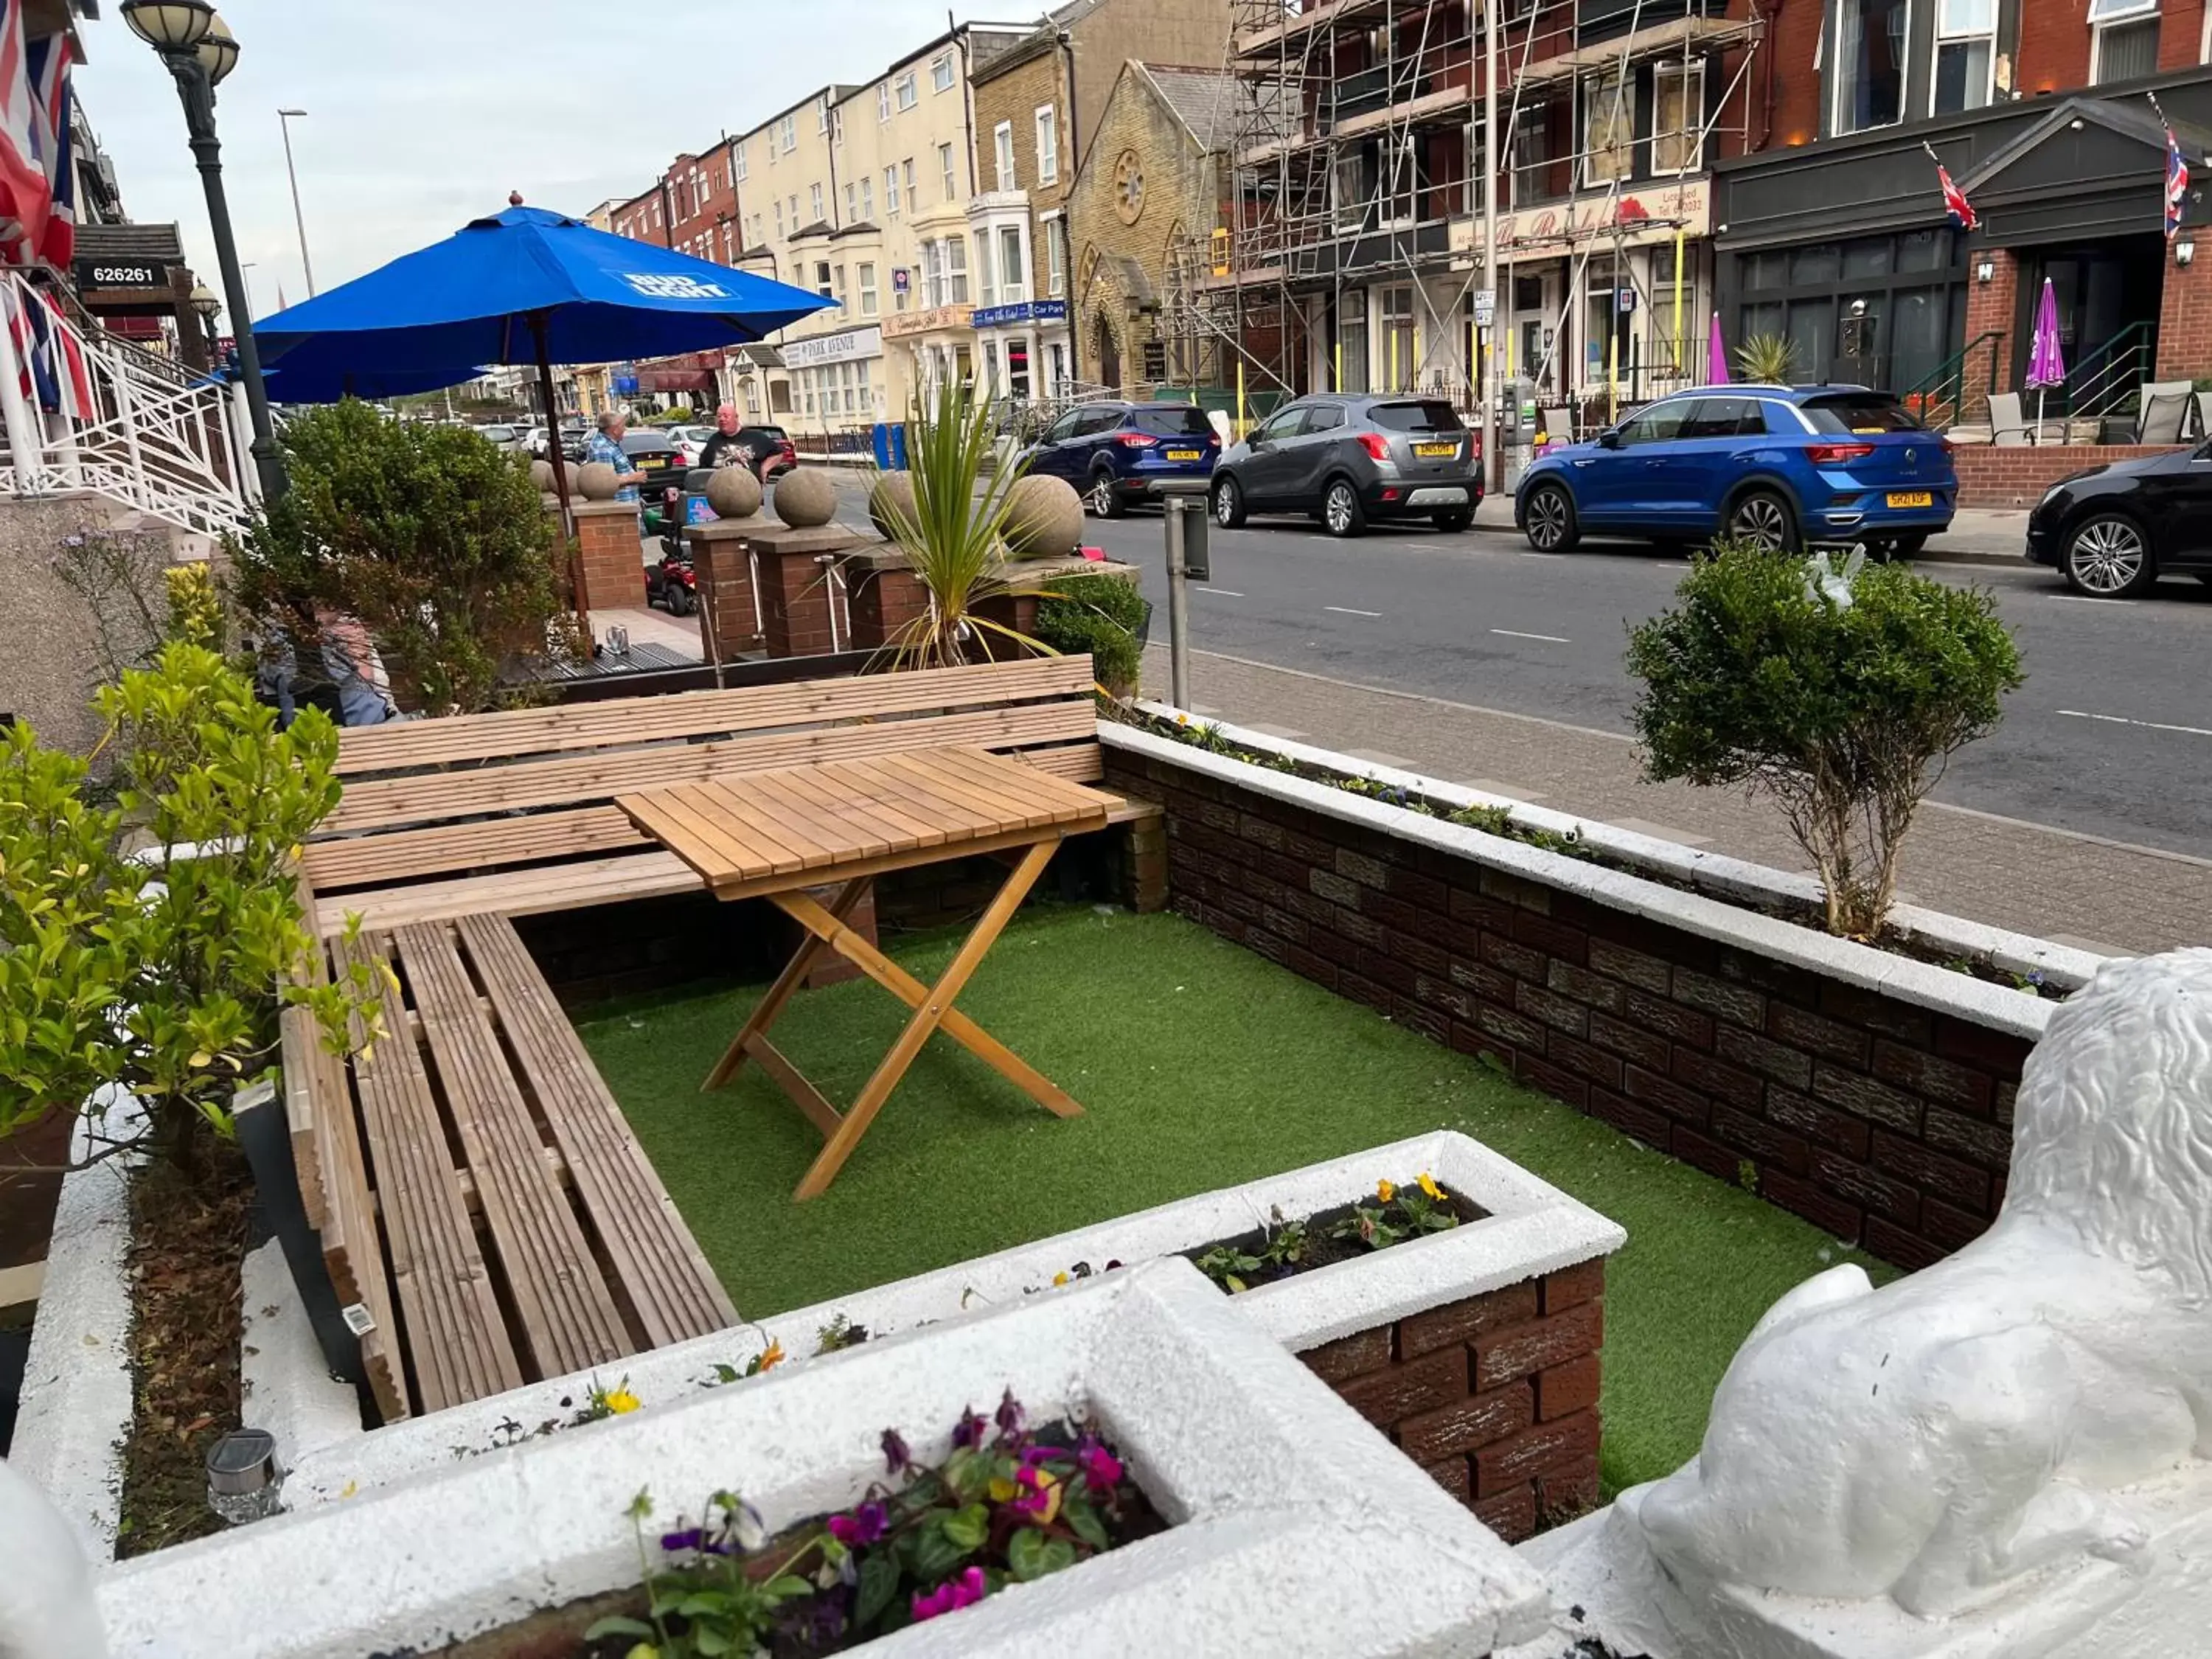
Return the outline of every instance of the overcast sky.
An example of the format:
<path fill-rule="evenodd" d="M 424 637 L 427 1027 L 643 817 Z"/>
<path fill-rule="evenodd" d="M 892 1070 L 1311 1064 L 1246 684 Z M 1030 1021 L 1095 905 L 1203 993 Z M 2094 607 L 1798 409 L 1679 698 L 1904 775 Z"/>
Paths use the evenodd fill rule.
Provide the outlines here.
<path fill-rule="evenodd" d="M 295 0 L 222 0 L 242 54 L 218 96 L 226 184 L 254 310 L 263 315 L 307 297 L 287 184 L 278 108 L 310 112 L 290 125 L 316 284 L 325 290 L 504 206 L 510 189 L 534 204 L 581 215 L 605 198 L 639 191 L 678 154 L 748 127 L 833 80 L 862 83 L 947 27 L 945 0 L 674 0 L 660 5 L 588 0 L 380 0 L 371 6 Z M 81 25 L 88 60 L 76 70 L 76 88 L 118 173 L 125 206 L 134 221 L 180 222 L 190 263 L 211 288 L 220 288 L 202 193 L 172 82 L 109 5 L 99 21 Z M 1012 0 L 998 7 L 957 7 L 961 20 L 1035 17 L 1041 0 Z"/>

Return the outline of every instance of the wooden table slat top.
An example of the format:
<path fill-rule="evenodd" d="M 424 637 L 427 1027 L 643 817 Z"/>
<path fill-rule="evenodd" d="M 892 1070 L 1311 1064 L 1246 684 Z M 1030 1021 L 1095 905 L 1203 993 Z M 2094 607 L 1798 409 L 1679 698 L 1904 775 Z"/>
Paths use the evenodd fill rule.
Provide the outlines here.
<path fill-rule="evenodd" d="M 757 890 L 779 881 L 808 884 L 809 877 L 854 863 L 927 855 L 953 858 L 966 843 L 1068 834 L 1103 826 L 1113 802 L 1095 790 L 981 749 L 945 748 L 910 750 L 798 768 L 745 772 L 620 795 L 615 802 L 638 825 L 693 868 L 719 893 L 739 887 Z"/>

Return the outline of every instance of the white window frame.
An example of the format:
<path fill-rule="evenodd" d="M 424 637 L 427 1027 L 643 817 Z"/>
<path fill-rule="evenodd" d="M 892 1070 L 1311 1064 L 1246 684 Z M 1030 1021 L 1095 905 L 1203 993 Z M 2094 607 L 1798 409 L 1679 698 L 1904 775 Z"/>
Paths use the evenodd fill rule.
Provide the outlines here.
<path fill-rule="evenodd" d="M 903 197 L 910 208 L 919 211 L 919 203 L 916 192 L 915 165 L 914 157 L 904 158 L 902 165 L 902 182 Z"/>
<path fill-rule="evenodd" d="M 953 234 L 945 239 L 948 303 L 967 303 L 969 294 L 969 280 L 966 241 L 963 236 Z"/>
<path fill-rule="evenodd" d="M 1939 68 L 1942 49 L 1948 45 L 1965 45 L 1984 40 L 1989 43 L 1989 71 L 1981 105 L 1967 106 L 1967 109 L 1984 108 L 1995 101 L 1996 40 L 1998 8 L 1997 0 L 1982 0 L 1989 8 L 1990 24 L 1986 29 L 1946 30 L 1943 14 L 1950 0 L 1936 0 L 1936 15 L 1929 66 L 1927 113 L 1934 115 L 1940 77 Z"/>
<path fill-rule="evenodd" d="M 860 179 L 860 205 L 858 222 L 872 222 L 874 219 L 873 182 L 872 175 L 864 173 Z"/>
<path fill-rule="evenodd" d="M 817 119 L 817 136 L 828 136 L 830 130 L 830 109 L 827 100 L 817 100 L 816 106 Z"/>
<path fill-rule="evenodd" d="M 1057 213 L 1045 216 L 1040 222 L 1040 230 L 1047 243 L 1047 284 L 1048 298 L 1062 298 L 1066 292 L 1066 262 L 1060 216 Z"/>
<path fill-rule="evenodd" d="M 956 83 L 957 78 L 954 70 L 952 54 L 948 52 L 939 54 L 931 63 L 933 93 L 939 94 L 951 90 Z"/>
<path fill-rule="evenodd" d="M 876 87 L 876 124 L 878 127 L 890 125 L 891 118 L 891 83 L 885 80 Z"/>
<path fill-rule="evenodd" d="M 732 148 L 731 177 L 733 184 L 744 181 L 749 177 L 749 167 L 745 145 L 742 141 Z"/>
<path fill-rule="evenodd" d="M 1833 8 L 1832 41 L 1826 40 L 1828 30 L 1823 30 L 1823 41 L 1834 68 L 1828 95 L 1830 132 L 1836 137 L 1845 137 L 1856 132 L 1880 131 L 1887 126 L 1899 125 L 1909 118 L 1909 79 L 1912 60 L 1910 52 L 1916 10 L 1920 0 L 1905 0 L 1905 19 L 1904 36 L 1907 47 L 1904 72 L 1907 84 L 1900 86 L 1898 120 L 1845 130 L 1841 125 L 1841 95 L 1844 89 L 1842 73 L 1844 44 L 1841 37 L 1845 24 L 1844 6 L 1841 3 Z M 1933 66 L 1932 58 L 1928 62 L 1931 82 Z M 2151 6 L 2154 8 L 2158 0 L 2150 0 Z"/>
<path fill-rule="evenodd" d="M 871 260 L 858 263 L 857 276 L 861 315 L 871 317 L 878 315 L 878 297 L 876 264 Z"/>
<path fill-rule="evenodd" d="M 1036 179 L 1040 185 L 1057 185 L 1060 177 L 1057 110 L 1054 105 L 1048 103 L 1036 106 L 1033 113 L 1036 149 Z"/>
<path fill-rule="evenodd" d="M 953 144 L 943 142 L 938 148 L 938 151 L 945 201 L 949 203 L 958 199 L 958 185 Z"/>
<path fill-rule="evenodd" d="M 916 72 L 911 69 L 896 78 L 896 89 L 897 108 L 902 112 L 914 109 L 918 102 L 918 82 Z"/>
<path fill-rule="evenodd" d="M 998 244 L 997 262 L 1000 267 L 1000 303 L 1007 304 L 1021 303 L 1030 299 L 1031 271 L 1030 242 L 1023 227 L 1018 224 L 1001 224 L 993 234 Z M 1008 237 L 1012 237 L 1015 260 L 1013 271 L 1008 272 L 1005 256 Z"/>
<path fill-rule="evenodd" d="M 2093 86 L 2103 84 L 2103 58 L 2107 35 L 2112 28 L 2136 25 L 2162 14 L 2162 0 L 2088 0 L 2087 20 L 2093 38 L 2088 82 Z"/>
<path fill-rule="evenodd" d="M 890 218 L 898 218 L 902 210 L 902 200 L 899 173 L 896 163 L 884 168 L 883 178 L 885 216 Z"/>
<path fill-rule="evenodd" d="M 858 196 L 856 181 L 848 180 L 844 185 L 845 200 L 844 208 L 847 223 L 856 223 L 859 220 L 857 207 Z"/>
<path fill-rule="evenodd" d="M 810 185 L 810 205 L 812 213 L 808 222 L 820 222 L 826 217 L 823 185 L 818 181 Z"/>
<path fill-rule="evenodd" d="M 1581 79 L 1576 189 L 1599 190 L 1618 180 L 1626 182 L 1634 176 L 1635 89 L 1632 68 L 1625 74 L 1618 68 L 1600 71 Z M 1594 170 L 1600 155 L 1595 131 L 1601 119 L 1609 125 L 1612 139 L 1606 154 L 1616 159 L 1617 169 L 1601 174 Z"/>
<path fill-rule="evenodd" d="M 796 138 L 796 122 L 795 112 L 785 114 L 781 122 L 781 147 L 783 153 L 789 154 L 795 150 Z"/>
<path fill-rule="evenodd" d="M 996 189 L 1002 191 L 1011 191 L 1016 187 L 1016 172 L 1012 121 L 999 122 L 994 129 L 994 149 Z"/>

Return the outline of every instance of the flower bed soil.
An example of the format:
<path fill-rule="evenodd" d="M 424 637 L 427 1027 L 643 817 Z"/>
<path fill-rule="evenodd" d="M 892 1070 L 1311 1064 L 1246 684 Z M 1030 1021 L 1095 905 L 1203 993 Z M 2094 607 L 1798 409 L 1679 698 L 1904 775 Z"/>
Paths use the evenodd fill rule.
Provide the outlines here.
<path fill-rule="evenodd" d="M 1382 1246 L 1371 1246 L 1356 1239 L 1331 1237 L 1336 1224 L 1351 1218 L 1360 1207 L 1374 1206 L 1372 1194 L 1302 1217 L 1277 1218 L 1271 1225 L 1206 1243 L 1181 1254 L 1206 1271 L 1202 1259 L 1218 1249 L 1257 1257 L 1267 1244 L 1273 1231 L 1285 1224 L 1304 1224 L 1308 1240 L 1297 1261 L 1267 1264 L 1237 1273 L 1246 1288 L 1289 1279 L 1341 1262 L 1371 1256 L 1382 1249 L 1413 1243 L 1434 1234 L 1418 1233 Z M 1445 1198 L 1433 1206 L 1437 1211 L 1452 1215 L 1460 1226 L 1486 1218 L 1489 1212 L 1461 1194 L 1448 1191 Z M 1219 1285 L 1220 1275 L 1211 1273 L 1207 1275 Z"/>
<path fill-rule="evenodd" d="M 127 1264 L 134 1306 L 131 1344 L 133 1420 L 122 1449 L 122 1485 L 117 1553 L 125 1559 L 225 1530 L 206 1502 L 205 1454 L 213 1443 L 240 1423 L 241 1273 L 254 1188 L 246 1160 L 234 1143 L 211 1142 L 202 1146 L 200 1169 L 190 1179 L 156 1162 L 130 1176 L 132 1228 Z"/>

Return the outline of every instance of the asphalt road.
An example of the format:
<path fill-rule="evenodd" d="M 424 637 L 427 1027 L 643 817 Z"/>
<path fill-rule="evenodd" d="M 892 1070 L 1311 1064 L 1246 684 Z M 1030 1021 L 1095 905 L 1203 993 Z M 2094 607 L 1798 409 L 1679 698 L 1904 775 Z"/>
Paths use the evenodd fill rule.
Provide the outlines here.
<path fill-rule="evenodd" d="M 1626 732 L 1635 690 L 1623 666 L 1626 628 L 1666 605 L 1686 562 L 1636 544 L 1589 542 L 1569 556 L 1535 556 L 1516 534 L 1480 526 L 1456 536 L 1419 527 L 1389 528 L 1344 543 L 1294 520 L 1212 533 L 1212 581 L 1191 592 L 1192 638 L 1197 648 L 1370 685 L 1617 732 Z M 2022 563 L 1923 566 L 1936 579 L 1990 588 L 2019 641 L 2028 677 L 1997 732 L 1955 758 L 1935 797 L 1956 805 L 2087 835 L 2198 856 L 2212 855 L 2212 590 L 2192 580 L 2166 581 L 2149 600 L 2108 603 L 2071 597 L 2053 573 Z M 1155 605 L 1154 641 L 1165 640 L 1164 525 L 1158 513 L 1141 512 L 1121 521 L 1089 521 L 1088 539 L 1140 567 Z"/>

